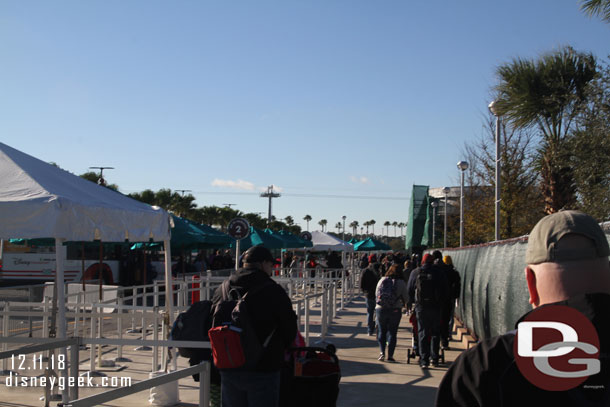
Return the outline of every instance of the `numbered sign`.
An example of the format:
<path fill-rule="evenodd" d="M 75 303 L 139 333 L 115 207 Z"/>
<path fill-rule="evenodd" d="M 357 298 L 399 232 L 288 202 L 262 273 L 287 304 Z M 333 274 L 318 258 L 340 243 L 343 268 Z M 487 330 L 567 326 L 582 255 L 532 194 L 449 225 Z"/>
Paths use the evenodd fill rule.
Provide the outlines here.
<path fill-rule="evenodd" d="M 228 234 L 232 237 L 238 240 L 242 239 L 248 236 L 250 232 L 250 227 L 249 223 L 246 219 L 242 218 L 235 218 L 229 222 L 228 227 Z"/>
<path fill-rule="evenodd" d="M 301 238 L 305 240 L 310 241 L 312 240 L 312 236 L 310 232 L 306 231 L 305 231 L 300 234 L 300 238 Z"/>

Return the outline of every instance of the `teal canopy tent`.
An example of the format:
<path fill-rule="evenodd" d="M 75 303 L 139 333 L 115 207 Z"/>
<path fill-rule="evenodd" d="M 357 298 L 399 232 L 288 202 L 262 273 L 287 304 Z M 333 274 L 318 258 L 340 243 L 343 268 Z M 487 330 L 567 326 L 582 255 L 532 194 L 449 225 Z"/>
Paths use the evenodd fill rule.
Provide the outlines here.
<path fill-rule="evenodd" d="M 299 237 L 294 235 L 287 231 L 283 230 L 276 232 L 272 230 L 267 228 L 264 232 L 283 241 L 284 245 L 283 248 L 288 249 L 294 249 L 299 248 L 312 247 L 312 243 Z"/>
<path fill-rule="evenodd" d="M 391 250 L 390 246 L 384 243 L 370 237 L 369 237 L 364 240 L 354 245 L 354 249 L 357 251 L 368 251 L 387 250 Z"/>
<path fill-rule="evenodd" d="M 311 241 L 300 238 L 300 237 L 290 233 L 290 232 L 282 230 L 281 229 L 278 233 L 282 236 L 289 239 L 294 241 L 295 245 L 296 246 L 292 246 L 292 248 L 308 248 L 313 246 L 313 243 Z"/>
<path fill-rule="evenodd" d="M 351 244 L 355 245 L 360 242 L 359 240 L 354 237 L 347 241 L 347 242 Z"/>
<path fill-rule="evenodd" d="M 272 235 L 252 226 L 250 228 L 250 234 L 245 238 L 240 240 L 240 251 L 246 250 L 253 246 L 261 245 L 269 249 L 280 249 L 284 248 L 284 241 L 279 238 Z M 235 247 L 235 241 L 233 238 L 233 242 L 230 247 Z"/>
<path fill-rule="evenodd" d="M 212 228 L 206 225 L 201 225 L 184 218 L 172 215 L 174 225 L 170 242 L 173 249 L 203 249 L 228 247 L 231 242 L 231 238 L 227 235 Z M 161 248 L 161 243 L 136 243 L 130 249 L 153 248 Z"/>

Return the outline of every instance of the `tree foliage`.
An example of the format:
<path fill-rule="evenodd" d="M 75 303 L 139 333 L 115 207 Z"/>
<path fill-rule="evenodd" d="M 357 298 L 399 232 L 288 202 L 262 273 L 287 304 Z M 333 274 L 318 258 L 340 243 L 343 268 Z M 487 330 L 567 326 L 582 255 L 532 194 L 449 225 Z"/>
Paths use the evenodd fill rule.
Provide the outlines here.
<path fill-rule="evenodd" d="M 542 196 L 538 181 L 539 177 L 534 164 L 536 159 L 535 138 L 530 129 L 516 129 L 503 122 L 500 129 L 500 160 L 501 164 L 500 181 L 500 234 L 501 238 L 510 238 L 527 234 L 542 215 Z M 466 196 L 468 212 L 477 216 L 467 222 L 480 223 L 469 225 L 470 230 L 477 229 L 476 240 L 488 241 L 493 240 L 495 228 L 495 165 L 495 119 L 491 114 L 487 116 L 482 135 L 476 142 L 465 146 L 464 153 L 470 163 L 469 172 L 469 186 Z M 466 236 L 473 235 L 469 232 Z"/>
<path fill-rule="evenodd" d="M 601 18 L 604 22 L 610 23 L 610 0 L 585 0 L 581 2 L 581 8 L 587 15 L 592 16 L 597 16 Z"/>
<path fill-rule="evenodd" d="M 552 213 L 564 208 L 573 208 L 576 203 L 576 191 L 573 172 L 570 166 L 568 136 L 574 128 L 574 121 L 587 104 L 587 87 L 596 75 L 596 60 L 592 54 L 577 52 L 570 47 L 565 47 L 558 51 L 547 54 L 538 59 L 532 60 L 517 58 L 497 69 L 499 82 L 495 88 L 497 95 L 496 109 L 500 115 L 516 129 L 536 128 L 543 138 L 538 151 L 537 164 L 541 177 L 541 184 L 546 213 Z"/>
<path fill-rule="evenodd" d="M 577 207 L 600 221 L 610 220 L 610 67 L 607 63 L 600 68 L 598 77 L 592 82 L 588 90 L 588 98 L 589 102 L 577 121 L 578 126 L 570 141 L 569 149 L 572 153 L 570 160 L 571 165 L 574 169 L 574 176 L 578 199 Z"/>

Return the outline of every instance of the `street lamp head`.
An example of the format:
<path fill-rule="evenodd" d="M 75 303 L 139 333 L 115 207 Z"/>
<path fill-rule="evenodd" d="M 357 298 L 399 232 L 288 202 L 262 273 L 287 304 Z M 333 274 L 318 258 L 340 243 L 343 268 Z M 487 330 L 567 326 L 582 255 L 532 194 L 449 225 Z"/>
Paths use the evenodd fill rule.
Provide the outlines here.
<path fill-rule="evenodd" d="M 346 216 L 344 215 L 343 214 L 342 218 L 345 222 L 346 219 Z"/>
<path fill-rule="evenodd" d="M 488 106 L 488 107 L 490 111 L 494 116 L 498 117 L 499 115 L 497 108 L 497 101 L 493 100 L 495 101 L 490 102 Z"/>
<path fill-rule="evenodd" d="M 443 187 L 442 190 L 443 194 L 445 195 L 449 194 L 450 190 L 450 188 L 448 187 Z"/>
<path fill-rule="evenodd" d="M 467 170 L 469 166 L 468 162 L 464 161 L 461 161 L 457 163 L 457 167 L 462 171 L 466 171 Z"/>

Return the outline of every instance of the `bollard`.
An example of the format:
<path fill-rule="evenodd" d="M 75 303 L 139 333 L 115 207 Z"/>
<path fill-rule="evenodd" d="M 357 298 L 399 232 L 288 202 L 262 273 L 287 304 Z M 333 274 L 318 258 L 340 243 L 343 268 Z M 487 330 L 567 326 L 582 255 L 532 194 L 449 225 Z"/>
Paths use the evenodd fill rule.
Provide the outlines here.
<path fill-rule="evenodd" d="M 200 301 L 200 288 L 199 277 L 200 276 L 197 275 L 193 276 L 192 288 L 191 297 L 191 304 L 193 304 L 199 301 Z"/>

